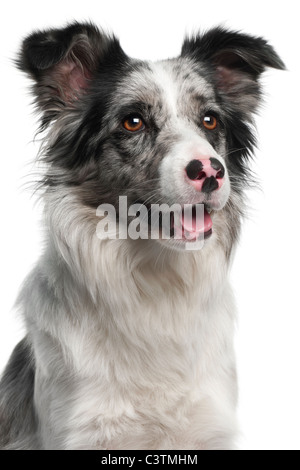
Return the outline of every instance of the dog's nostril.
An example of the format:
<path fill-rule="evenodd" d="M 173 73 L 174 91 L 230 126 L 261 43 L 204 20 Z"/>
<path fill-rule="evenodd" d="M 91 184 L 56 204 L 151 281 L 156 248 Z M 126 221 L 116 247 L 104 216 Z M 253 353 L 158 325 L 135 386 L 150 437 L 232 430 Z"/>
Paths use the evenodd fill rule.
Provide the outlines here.
<path fill-rule="evenodd" d="M 221 179 L 223 178 L 225 173 L 224 169 L 222 169 L 218 171 L 216 177 L 217 179 Z"/>
<path fill-rule="evenodd" d="M 206 174 L 204 171 L 201 171 L 195 179 L 200 180 L 204 178 L 206 178 L 207 175 Z"/>

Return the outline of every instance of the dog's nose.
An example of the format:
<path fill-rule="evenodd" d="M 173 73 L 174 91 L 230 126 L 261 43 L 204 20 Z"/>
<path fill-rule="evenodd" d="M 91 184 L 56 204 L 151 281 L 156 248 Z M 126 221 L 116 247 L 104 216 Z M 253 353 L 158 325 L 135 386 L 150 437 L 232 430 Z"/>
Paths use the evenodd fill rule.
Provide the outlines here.
<path fill-rule="evenodd" d="M 186 168 L 186 173 L 189 182 L 197 191 L 201 191 L 207 193 L 220 189 L 224 181 L 225 172 L 225 168 L 219 160 L 215 158 L 204 158 L 202 159 L 195 159 L 189 162 Z"/>

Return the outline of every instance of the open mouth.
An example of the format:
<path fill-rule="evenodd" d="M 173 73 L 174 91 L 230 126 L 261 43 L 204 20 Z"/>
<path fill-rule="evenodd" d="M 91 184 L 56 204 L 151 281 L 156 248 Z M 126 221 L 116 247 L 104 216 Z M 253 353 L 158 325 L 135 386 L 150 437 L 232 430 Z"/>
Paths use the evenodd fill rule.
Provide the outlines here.
<path fill-rule="evenodd" d="M 190 241 L 194 241 L 200 238 L 208 239 L 212 235 L 213 231 L 213 224 L 211 216 L 211 210 L 208 206 L 201 204 L 203 205 L 194 205 L 187 210 L 183 210 L 179 218 L 180 223 L 176 226 L 174 223 L 174 238 L 179 238 L 186 242 Z M 201 207 L 201 210 L 198 208 Z"/>
<path fill-rule="evenodd" d="M 196 205 L 186 205 L 177 211 L 168 213 L 156 212 L 151 205 L 147 205 L 148 215 L 148 227 L 155 231 L 159 231 L 159 238 L 164 239 L 173 239 L 186 242 L 195 242 L 198 238 L 207 239 L 212 235 L 213 231 L 212 210 L 207 204 L 198 204 Z"/>

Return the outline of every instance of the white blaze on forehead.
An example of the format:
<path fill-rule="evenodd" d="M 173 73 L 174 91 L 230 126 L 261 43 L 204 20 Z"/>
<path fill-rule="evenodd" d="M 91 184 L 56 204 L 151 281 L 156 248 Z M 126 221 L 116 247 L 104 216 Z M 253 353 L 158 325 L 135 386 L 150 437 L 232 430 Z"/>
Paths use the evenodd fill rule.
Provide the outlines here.
<path fill-rule="evenodd" d="M 171 65 L 165 62 L 158 62 L 150 64 L 154 75 L 154 79 L 156 83 L 162 91 L 163 95 L 164 102 L 167 106 L 170 113 L 177 117 L 178 104 L 179 90 L 179 85 L 174 76 Z"/>
<path fill-rule="evenodd" d="M 189 62 L 185 60 L 181 64 L 181 69 L 174 70 L 174 63 L 171 61 L 163 61 L 151 63 L 149 64 L 152 70 L 155 83 L 161 91 L 164 104 L 168 109 L 170 114 L 174 117 L 178 118 L 179 108 L 184 108 L 186 113 L 189 110 L 188 101 L 190 97 L 191 89 L 196 96 L 205 98 L 208 100 L 214 100 L 214 92 L 212 86 L 202 77 L 195 71 L 193 62 Z"/>

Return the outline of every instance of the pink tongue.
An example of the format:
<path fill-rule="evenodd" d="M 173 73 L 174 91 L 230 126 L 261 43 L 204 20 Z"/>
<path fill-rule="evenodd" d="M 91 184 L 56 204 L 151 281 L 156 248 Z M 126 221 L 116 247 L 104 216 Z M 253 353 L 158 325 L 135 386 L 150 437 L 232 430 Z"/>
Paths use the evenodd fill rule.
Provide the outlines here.
<path fill-rule="evenodd" d="M 191 234 L 197 235 L 203 234 L 207 232 L 211 229 L 213 225 L 211 217 L 205 208 L 204 211 L 204 217 L 200 216 L 196 217 L 195 211 L 191 212 L 192 211 L 183 211 L 181 217 L 181 222 L 183 229 Z"/>

